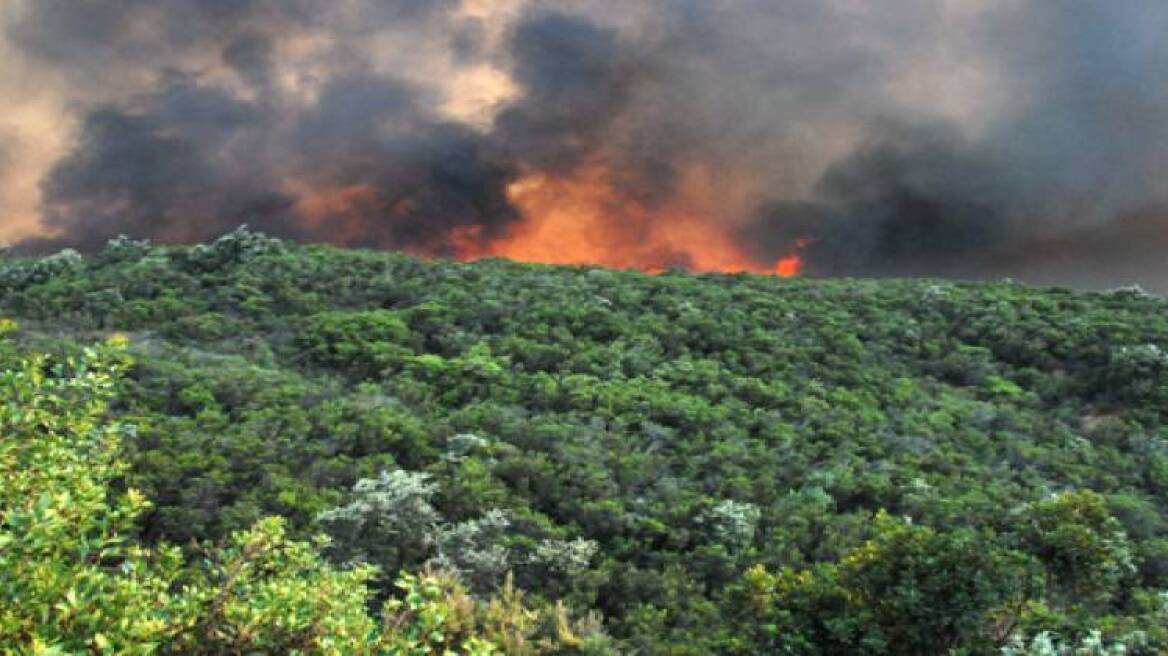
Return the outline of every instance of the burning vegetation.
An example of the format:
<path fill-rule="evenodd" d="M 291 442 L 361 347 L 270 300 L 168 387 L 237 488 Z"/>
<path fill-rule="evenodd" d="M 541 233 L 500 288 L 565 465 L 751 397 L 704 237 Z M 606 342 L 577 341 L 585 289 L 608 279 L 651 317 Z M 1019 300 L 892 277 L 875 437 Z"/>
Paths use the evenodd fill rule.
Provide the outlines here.
<path fill-rule="evenodd" d="M 897 0 L 869 10 L 849 2 L 802 0 L 723 3 L 505 0 L 348 0 L 332 7 L 310 3 L 64 2 L 23 0 L 0 14 L 0 91 L 12 108 L 0 126 L 0 236 L 29 251 L 97 247 L 119 234 L 174 243 L 207 240 L 244 222 L 280 237 L 463 259 L 489 257 L 634 268 L 825 275 L 1013 276 L 1099 285 L 1168 277 L 1160 249 L 1147 249 L 1149 225 L 1161 223 L 1168 196 L 1161 182 L 1168 150 L 1167 6 L 1153 0 L 1101 5 L 1092 2 L 1016 3 L 981 0 L 931 3 Z"/>

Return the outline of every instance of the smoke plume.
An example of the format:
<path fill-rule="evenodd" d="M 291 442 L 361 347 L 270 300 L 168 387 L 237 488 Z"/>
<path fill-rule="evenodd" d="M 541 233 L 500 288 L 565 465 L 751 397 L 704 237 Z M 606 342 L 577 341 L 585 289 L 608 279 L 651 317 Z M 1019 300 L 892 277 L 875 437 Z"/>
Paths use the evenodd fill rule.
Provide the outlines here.
<path fill-rule="evenodd" d="M 466 258 L 489 256 L 636 267 L 836 275 L 1002 277 L 1095 286 L 1136 282 L 1168 289 L 1168 265 L 1159 254 L 1168 243 L 1168 60 L 1168 6 L 1158 0 L 1091 1 L 917 0 L 859 3 L 848 0 L 567 0 L 205 0 L 12 0 L 0 13 L 0 91 L 11 111 L 0 122 L 0 238 L 18 239 L 24 249 L 95 248 L 120 233 L 169 242 L 205 240 L 244 222 L 289 238 Z"/>

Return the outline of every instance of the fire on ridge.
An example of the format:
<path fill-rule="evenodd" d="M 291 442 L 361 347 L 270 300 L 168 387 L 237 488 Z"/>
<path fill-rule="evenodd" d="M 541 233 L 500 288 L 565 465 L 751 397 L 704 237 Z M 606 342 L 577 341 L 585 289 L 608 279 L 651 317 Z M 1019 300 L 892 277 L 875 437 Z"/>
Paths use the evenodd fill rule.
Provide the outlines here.
<path fill-rule="evenodd" d="M 468 259 L 496 256 L 543 262 L 792 275 L 1003 277 L 1097 287 L 1139 283 L 1155 289 L 1168 285 L 1163 217 L 1168 216 L 1168 92 L 1164 91 L 1168 5 L 1159 0 L 1116 3 L 887 0 L 877 12 L 852 2 L 743 0 L 731 3 L 504 0 L 348 0 L 342 3 L 203 3 L 96 0 L 85 3 L 13 0 L 0 13 L 0 185 L 0 240 L 32 253 L 64 248 L 96 249 L 119 234 L 165 242 L 205 241 L 244 223 L 279 237 Z"/>
<path fill-rule="evenodd" d="M 520 219 L 494 239 L 483 239 L 476 226 L 455 229 L 450 236 L 454 257 L 464 260 L 494 257 L 553 264 L 589 264 L 617 268 L 632 268 L 654 273 L 676 268 L 702 272 L 747 272 L 788 277 L 800 274 L 803 264 L 797 250 L 767 262 L 752 257 L 726 232 L 724 220 L 669 205 L 647 209 L 620 197 L 596 172 L 572 177 L 553 177 L 539 172 L 520 178 L 507 187 L 507 196 L 519 210 Z M 795 249 L 800 249 L 806 244 L 801 240 Z"/>

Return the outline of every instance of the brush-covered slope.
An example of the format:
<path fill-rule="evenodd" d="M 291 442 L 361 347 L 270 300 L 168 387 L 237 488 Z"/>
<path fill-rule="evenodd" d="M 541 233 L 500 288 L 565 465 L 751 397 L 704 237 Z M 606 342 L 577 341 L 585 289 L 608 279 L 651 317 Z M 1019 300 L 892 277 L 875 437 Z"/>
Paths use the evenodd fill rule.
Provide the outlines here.
<path fill-rule="evenodd" d="M 112 331 L 127 333 L 135 362 L 115 400 L 115 413 L 138 428 L 125 445 L 130 479 L 156 504 L 139 522 L 143 541 L 217 539 L 272 514 L 285 516 L 294 535 L 332 532 L 336 560 L 367 559 L 391 571 L 429 564 L 456 569 L 473 589 L 489 593 L 510 573 L 534 599 L 563 600 L 576 612 L 597 609 L 623 648 L 640 653 L 869 653 L 873 654 L 1026 653 L 1035 634 L 1052 630 L 1065 647 L 1099 629 L 1105 642 L 1125 641 L 1131 654 L 1168 648 L 1162 591 L 1168 588 L 1168 302 L 1132 290 L 1091 294 L 1010 284 L 786 279 L 741 275 L 648 274 L 485 261 L 463 265 L 384 253 L 295 246 L 239 230 L 209 245 L 163 248 L 120 239 L 96 255 L 0 260 L 0 313 L 18 320 L 17 338 L 27 350 L 68 351 Z"/>

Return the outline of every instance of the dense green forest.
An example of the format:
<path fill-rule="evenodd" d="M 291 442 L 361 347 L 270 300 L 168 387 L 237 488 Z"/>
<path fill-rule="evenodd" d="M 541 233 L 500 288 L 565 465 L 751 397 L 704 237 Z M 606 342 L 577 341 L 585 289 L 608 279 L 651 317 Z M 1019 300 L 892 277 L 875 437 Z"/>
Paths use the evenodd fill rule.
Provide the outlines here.
<path fill-rule="evenodd" d="M 36 650 L 60 641 L 62 654 L 102 650 L 91 636 L 175 652 L 461 653 L 806 654 L 1154 654 L 1168 651 L 1168 304 L 1135 289 L 1088 293 L 1004 283 L 787 279 L 748 275 L 659 274 L 483 261 L 465 264 L 386 253 L 288 244 L 241 229 L 207 245 L 165 248 L 120 237 L 97 254 L 0 259 L 0 316 L 12 319 L 1 342 L 0 473 L 8 475 L 0 500 L 0 637 Z M 75 595 L 122 610 L 121 620 L 83 613 L 64 595 L 69 580 L 97 581 Z M 92 522 L 50 522 L 79 507 Z M 102 627 L 126 620 L 144 636 Z"/>

